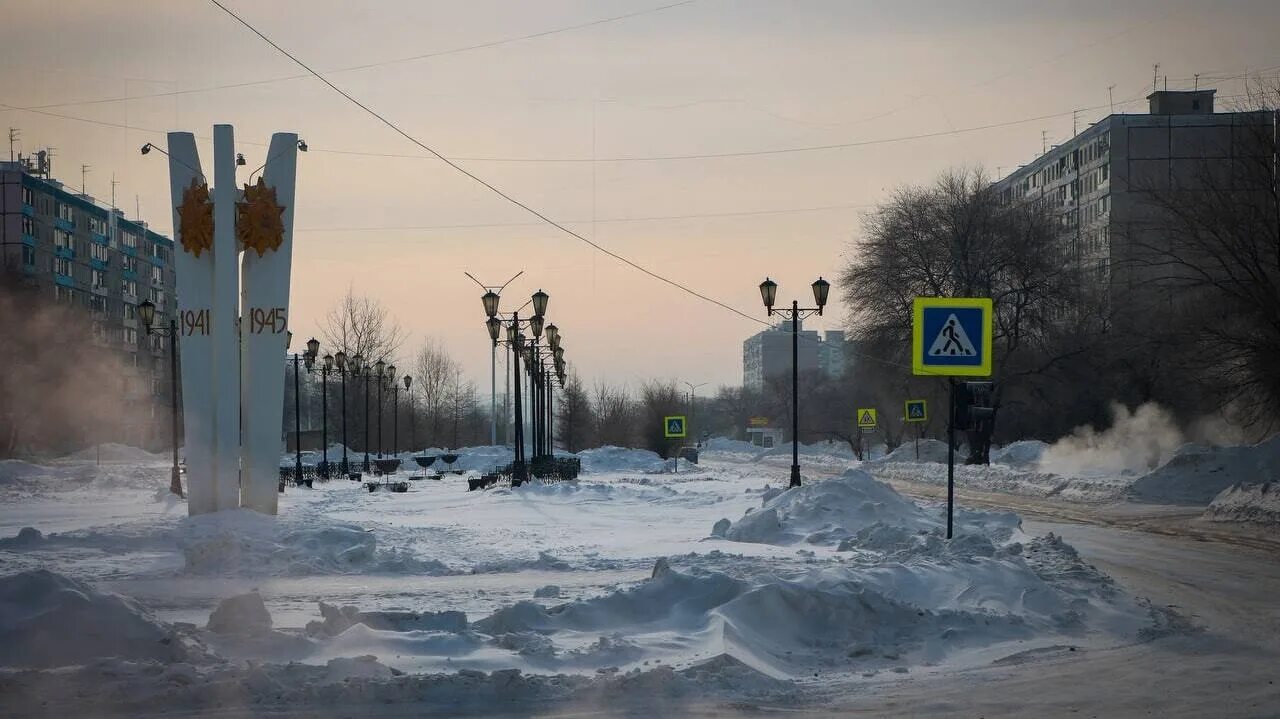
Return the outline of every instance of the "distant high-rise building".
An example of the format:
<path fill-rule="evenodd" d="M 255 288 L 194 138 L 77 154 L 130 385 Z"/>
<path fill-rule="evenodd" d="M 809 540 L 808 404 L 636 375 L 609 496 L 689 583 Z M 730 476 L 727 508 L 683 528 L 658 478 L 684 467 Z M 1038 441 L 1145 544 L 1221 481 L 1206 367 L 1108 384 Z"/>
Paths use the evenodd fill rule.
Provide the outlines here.
<path fill-rule="evenodd" d="M 172 240 L 148 229 L 143 221 L 126 219 L 122 211 L 103 205 L 49 177 L 47 157 L 38 152 L 38 161 L 0 162 L 0 223 L 4 271 L 43 301 L 81 309 L 89 320 L 93 335 L 84 339 L 119 355 L 128 375 L 122 379 L 128 404 L 135 406 L 131 417 L 146 416 L 130 427 L 121 426 L 113 439 L 147 445 L 167 435 L 169 415 L 156 409 L 167 405 L 170 388 L 166 348 L 169 338 L 145 334 L 136 306 L 148 299 L 156 306 L 155 325 L 167 326 L 176 306 Z"/>
<path fill-rule="evenodd" d="M 1153 250 L 1169 240 L 1167 212 L 1149 201 L 1153 192 L 1202 187 L 1207 177 L 1214 176 L 1227 188 L 1233 176 L 1233 165 L 1259 150 L 1255 134 L 1260 122 L 1267 133 L 1274 131 L 1276 119 L 1272 112 L 1214 112 L 1214 89 L 1154 92 L 1149 96 L 1149 114 L 1112 114 L 996 182 L 994 186 L 1002 203 L 1036 202 L 1046 206 L 1057 219 L 1063 239 L 1082 274 L 1099 292 L 1100 297 L 1114 302 L 1123 296 L 1128 307 L 1153 300 L 1166 301 L 1159 280 L 1168 273 L 1167 263 L 1150 262 Z"/>
<path fill-rule="evenodd" d="M 788 320 L 747 338 L 743 344 L 743 384 L 747 389 L 761 389 L 769 377 L 790 377 L 792 366 L 792 347 L 790 325 Z M 804 329 L 802 322 L 797 350 L 798 358 L 797 366 L 801 375 L 818 372 L 828 377 L 839 377 L 843 374 L 845 344 L 843 331 L 827 331 L 824 336 L 818 332 Z"/>

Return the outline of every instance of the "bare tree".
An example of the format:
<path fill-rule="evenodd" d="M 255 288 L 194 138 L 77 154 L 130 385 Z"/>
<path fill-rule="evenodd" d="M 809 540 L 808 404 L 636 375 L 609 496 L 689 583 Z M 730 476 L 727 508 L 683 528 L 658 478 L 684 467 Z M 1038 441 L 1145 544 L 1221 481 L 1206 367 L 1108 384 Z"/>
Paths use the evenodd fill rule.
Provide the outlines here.
<path fill-rule="evenodd" d="M 598 446 L 609 445 L 630 446 L 636 437 L 635 406 L 625 387 L 610 385 L 606 382 L 600 381 L 595 384 L 592 394 L 595 424 L 592 433 L 592 443 Z"/>
<path fill-rule="evenodd" d="M 554 430 L 562 448 L 570 452 L 576 452 L 586 447 L 593 419 L 593 410 L 588 396 L 577 373 L 573 372 L 567 378 L 566 384 L 560 393 L 555 409 L 555 423 Z"/>
<path fill-rule="evenodd" d="M 350 286 L 346 293 L 327 314 L 321 326 L 321 335 L 326 347 L 334 354 L 341 349 L 349 358 L 359 354 L 370 364 L 380 359 L 391 361 L 404 341 L 405 336 L 403 331 L 390 315 L 388 311 L 377 299 L 363 295 L 356 295 Z"/>
<path fill-rule="evenodd" d="M 414 382 L 415 390 L 420 398 L 419 406 L 425 418 L 429 444 L 446 444 L 442 436 L 447 422 L 452 429 L 452 391 L 459 368 L 442 344 L 428 337 L 420 347 L 414 359 Z"/>

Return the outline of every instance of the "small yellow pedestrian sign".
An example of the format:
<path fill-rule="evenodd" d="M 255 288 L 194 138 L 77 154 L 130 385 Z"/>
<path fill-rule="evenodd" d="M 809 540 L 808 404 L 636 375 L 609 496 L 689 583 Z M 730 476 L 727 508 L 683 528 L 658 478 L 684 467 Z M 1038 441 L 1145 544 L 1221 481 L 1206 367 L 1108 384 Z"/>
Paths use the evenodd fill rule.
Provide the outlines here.
<path fill-rule="evenodd" d="M 926 400 L 906 400 L 905 407 L 904 418 L 906 422 L 927 422 L 927 407 Z"/>
<path fill-rule="evenodd" d="M 857 423 L 859 428 L 868 429 L 873 429 L 877 427 L 877 410 L 872 408 L 857 409 Z"/>
<path fill-rule="evenodd" d="M 665 438 L 685 438 L 687 435 L 686 416 L 666 416 L 664 419 L 664 434 Z"/>

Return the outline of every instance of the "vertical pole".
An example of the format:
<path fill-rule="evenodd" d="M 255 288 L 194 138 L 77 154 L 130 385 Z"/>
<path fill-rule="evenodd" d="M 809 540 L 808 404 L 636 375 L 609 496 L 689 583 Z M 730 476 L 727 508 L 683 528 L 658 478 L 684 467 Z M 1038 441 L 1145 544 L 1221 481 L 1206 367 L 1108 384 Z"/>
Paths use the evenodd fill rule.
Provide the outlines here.
<path fill-rule="evenodd" d="M 295 481 L 299 486 L 302 482 L 301 444 L 300 425 L 301 414 L 300 410 L 299 361 L 299 355 L 295 353 L 293 357 L 295 400 Z"/>
<path fill-rule="evenodd" d="M 183 493 L 180 476 L 179 459 L 178 418 L 178 393 L 177 348 L 178 338 L 175 318 L 171 318 L 169 327 L 171 384 L 171 429 L 172 449 L 171 492 L 181 497 Z"/>
<path fill-rule="evenodd" d="M 513 346 L 509 354 L 514 360 L 512 366 L 512 373 L 514 385 L 514 408 L 513 429 L 514 433 L 513 454 L 513 468 L 514 478 L 521 481 L 525 478 L 523 462 L 523 424 L 521 400 L 519 353 Z M 513 313 L 513 324 L 518 328 L 518 313 Z"/>
<path fill-rule="evenodd" d="M 496 400 L 496 342 L 491 347 L 491 440 L 490 445 L 497 445 L 497 429 Z"/>
<path fill-rule="evenodd" d="M 362 468 L 362 472 L 369 473 L 369 423 L 369 370 L 363 370 L 364 384 L 364 439 L 363 443 L 364 453 Z"/>
<path fill-rule="evenodd" d="M 409 397 L 410 421 L 411 428 L 410 451 L 416 452 L 417 443 L 416 440 L 416 404 L 411 390 L 407 390 Z"/>
<path fill-rule="evenodd" d="M 383 441 L 382 434 L 383 394 L 383 378 L 380 373 L 376 378 L 378 391 L 377 410 L 377 457 L 382 458 Z"/>
<path fill-rule="evenodd" d="M 393 446 L 392 457 L 398 456 L 398 386 L 393 386 Z"/>
<path fill-rule="evenodd" d="M 554 457 L 554 414 L 553 385 L 551 384 L 550 377 L 548 377 L 547 394 L 547 414 L 548 436 L 548 455 Z"/>
<path fill-rule="evenodd" d="M 529 368 L 530 372 L 531 410 L 533 440 L 534 444 L 533 455 L 534 460 L 540 459 L 543 451 L 542 432 L 542 417 L 540 396 L 541 392 L 541 381 L 539 347 L 535 337 L 532 347 L 532 363 Z"/>
<path fill-rule="evenodd" d="M 793 460 L 791 468 L 790 487 L 796 487 L 801 486 L 801 480 L 798 459 L 798 334 L 799 309 L 798 302 L 793 300 L 792 317 L 792 358 L 793 362 L 792 373 L 792 400 Z"/>
<path fill-rule="evenodd" d="M 955 378 L 949 378 L 949 392 L 947 430 L 948 456 L 947 491 L 947 525 L 946 538 L 951 540 L 953 533 L 954 481 L 954 430 L 955 408 Z"/>
<path fill-rule="evenodd" d="M 321 479 L 328 479 L 329 475 L 329 467 L 327 457 L 327 381 L 328 369 L 322 366 L 321 368 L 322 380 L 322 468 Z"/>
<path fill-rule="evenodd" d="M 342 456 L 342 472 L 346 473 L 350 471 L 348 460 L 347 421 L 346 392 L 346 380 L 347 372 L 345 368 L 340 369 L 341 383 L 341 420 L 343 453 Z"/>

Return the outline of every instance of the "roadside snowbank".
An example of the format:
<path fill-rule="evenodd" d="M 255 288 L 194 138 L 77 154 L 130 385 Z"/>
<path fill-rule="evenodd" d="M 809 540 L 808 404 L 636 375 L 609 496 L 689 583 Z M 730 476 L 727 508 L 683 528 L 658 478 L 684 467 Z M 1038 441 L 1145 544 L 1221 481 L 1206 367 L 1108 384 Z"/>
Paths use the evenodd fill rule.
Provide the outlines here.
<path fill-rule="evenodd" d="M 657 453 L 642 449 L 625 448 L 614 446 L 604 446 L 579 452 L 577 456 L 581 459 L 583 473 L 625 472 L 660 473 L 667 471 L 667 464 Z"/>
<path fill-rule="evenodd" d="M 150 613 L 129 599 L 110 593 L 99 592 L 86 584 L 46 570 L 38 569 L 0 577 L 0 667 L 52 667 L 83 664 L 106 657 L 167 662 L 189 661 L 195 653 L 167 626 L 154 619 Z"/>
<path fill-rule="evenodd" d="M 920 440 L 917 459 L 917 448 L 915 440 L 908 440 L 888 454 L 870 462 L 873 463 L 918 462 L 946 463 L 948 458 L 947 442 L 929 438 Z M 957 450 L 956 455 L 959 460 L 963 462 L 963 455 Z"/>
<path fill-rule="evenodd" d="M 1248 522 L 1261 524 L 1280 525 L 1280 483 L 1267 482 L 1260 484 L 1237 484 L 1224 490 L 1215 497 L 1202 516 L 1206 520 L 1220 522 Z"/>
<path fill-rule="evenodd" d="M 1280 435 L 1252 446 L 1211 447 L 1195 444 L 1185 444 L 1163 465 L 1133 482 L 1130 491 L 1131 498 L 1150 503 L 1204 505 L 1210 503 L 1220 493 L 1238 483 L 1254 484 L 1271 481 L 1280 476 Z"/>

